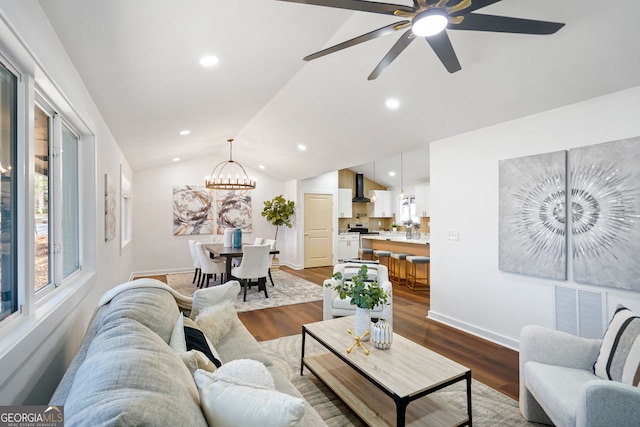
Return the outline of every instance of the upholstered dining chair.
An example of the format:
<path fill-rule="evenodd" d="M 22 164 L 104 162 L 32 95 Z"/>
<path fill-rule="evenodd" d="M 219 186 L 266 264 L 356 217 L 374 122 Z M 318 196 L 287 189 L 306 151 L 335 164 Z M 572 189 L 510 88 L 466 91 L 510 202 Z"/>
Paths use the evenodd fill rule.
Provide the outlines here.
<path fill-rule="evenodd" d="M 263 290 L 266 298 L 268 298 L 266 283 L 266 278 L 269 274 L 270 260 L 269 251 L 270 253 L 270 245 L 245 245 L 243 248 L 243 256 L 240 265 L 231 270 L 231 274 L 239 280 L 244 289 L 243 301 L 246 301 L 247 288 L 252 286 L 252 281 L 257 281 L 258 287 L 258 291 Z"/>
<path fill-rule="evenodd" d="M 199 284 L 200 281 L 201 271 L 201 270 L 199 258 L 197 255 L 195 247 L 196 240 L 190 239 L 188 242 L 189 247 L 194 267 L 194 276 L 192 282 L 192 283 L 196 283 L 196 278 Z"/>
<path fill-rule="evenodd" d="M 217 278 L 217 274 L 221 274 L 221 282 L 223 282 L 226 269 L 225 261 L 221 259 L 211 259 L 208 254 L 203 244 L 199 242 L 195 242 L 195 251 L 199 261 L 202 277 L 198 284 L 198 288 L 202 288 L 206 279 L 206 287 L 208 287 L 210 278 L 213 276 L 215 281 Z"/>

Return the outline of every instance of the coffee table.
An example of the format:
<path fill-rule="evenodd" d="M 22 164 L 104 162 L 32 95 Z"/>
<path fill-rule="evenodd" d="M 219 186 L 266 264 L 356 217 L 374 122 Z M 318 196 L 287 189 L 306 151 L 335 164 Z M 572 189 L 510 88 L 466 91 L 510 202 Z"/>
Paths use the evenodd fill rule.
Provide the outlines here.
<path fill-rule="evenodd" d="M 354 347 L 350 354 L 345 350 L 353 344 L 354 338 L 346 331 L 355 327 L 355 315 L 302 325 L 301 376 L 305 367 L 332 389 L 352 410 L 370 426 L 410 425 L 421 426 L 472 426 L 471 389 L 471 370 L 445 357 L 394 333 L 392 346 L 386 350 L 376 349 L 370 341 L 364 342 L 371 354 L 365 355 L 362 348 Z M 432 393 L 461 381 L 466 381 L 467 413 L 455 408 L 442 397 Z M 305 356 L 307 334 L 328 351 Z"/>

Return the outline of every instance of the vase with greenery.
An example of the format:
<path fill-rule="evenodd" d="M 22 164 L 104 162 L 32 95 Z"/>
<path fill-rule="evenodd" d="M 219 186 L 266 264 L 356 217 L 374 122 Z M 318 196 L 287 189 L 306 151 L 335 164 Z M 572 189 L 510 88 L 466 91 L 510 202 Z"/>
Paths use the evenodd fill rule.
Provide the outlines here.
<path fill-rule="evenodd" d="M 325 283 L 325 287 L 329 287 L 338 292 L 341 299 L 349 298 L 351 304 L 356 306 L 356 335 L 363 338 L 363 340 L 368 340 L 368 335 L 363 337 L 368 329 L 370 332 L 371 322 L 370 310 L 379 305 L 383 305 L 388 303 L 388 293 L 381 288 L 376 281 L 368 281 L 368 268 L 366 264 L 362 264 L 356 275 L 350 280 L 344 280 L 341 272 L 337 272 L 331 277 L 335 280 Z"/>
<path fill-rule="evenodd" d="M 282 194 L 270 200 L 264 202 L 264 207 L 261 214 L 268 222 L 276 227 L 276 230 L 274 240 L 277 240 L 278 230 L 280 226 L 286 226 L 291 229 L 293 225 L 291 221 L 295 210 L 295 205 L 293 201 L 289 201 L 284 198 Z"/>

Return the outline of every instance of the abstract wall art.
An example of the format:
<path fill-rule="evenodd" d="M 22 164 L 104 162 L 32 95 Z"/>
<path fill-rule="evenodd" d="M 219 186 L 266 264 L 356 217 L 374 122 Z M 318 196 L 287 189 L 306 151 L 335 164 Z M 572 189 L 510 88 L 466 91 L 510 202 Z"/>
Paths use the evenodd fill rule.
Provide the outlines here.
<path fill-rule="evenodd" d="M 640 249 L 640 137 L 572 149 L 569 153 L 570 181 L 571 191 L 570 195 L 573 260 L 573 279 L 577 282 L 635 290 L 640 292 L 640 264 L 638 260 Z"/>
<path fill-rule="evenodd" d="M 115 188 L 113 179 L 110 175 L 106 174 L 105 175 L 105 242 L 114 239 L 116 232 L 116 209 Z"/>
<path fill-rule="evenodd" d="M 499 161 L 499 270 L 553 279 L 566 280 L 567 275 L 566 260 L 566 164 L 567 158 L 566 151 L 556 152 Z"/>
<path fill-rule="evenodd" d="M 212 234 L 213 229 L 212 197 L 209 190 L 202 186 L 184 185 L 175 185 L 173 188 L 173 232 L 174 236 L 187 235 Z"/>
<path fill-rule="evenodd" d="M 216 190 L 216 197 L 217 224 L 217 234 L 224 234 L 224 228 L 239 228 L 248 233 L 252 231 L 251 198 L 251 190 Z"/>

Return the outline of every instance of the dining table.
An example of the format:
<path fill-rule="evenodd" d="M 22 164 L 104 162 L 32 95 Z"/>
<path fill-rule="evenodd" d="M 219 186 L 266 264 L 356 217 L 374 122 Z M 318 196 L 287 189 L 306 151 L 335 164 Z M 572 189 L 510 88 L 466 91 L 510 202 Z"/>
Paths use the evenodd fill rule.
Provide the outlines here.
<path fill-rule="evenodd" d="M 226 280 L 232 280 L 233 277 L 231 273 L 233 258 L 241 258 L 243 255 L 243 247 L 224 246 L 222 243 L 205 243 L 204 248 L 216 257 L 222 257 L 226 258 L 225 265 Z M 276 249 L 271 249 L 269 254 L 274 255 L 281 253 Z M 271 274 L 270 268 L 268 274 L 272 284 L 274 284 Z"/>

